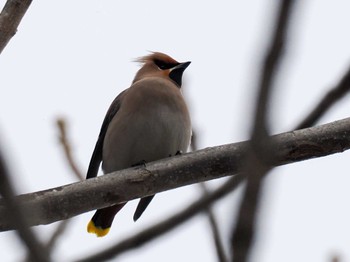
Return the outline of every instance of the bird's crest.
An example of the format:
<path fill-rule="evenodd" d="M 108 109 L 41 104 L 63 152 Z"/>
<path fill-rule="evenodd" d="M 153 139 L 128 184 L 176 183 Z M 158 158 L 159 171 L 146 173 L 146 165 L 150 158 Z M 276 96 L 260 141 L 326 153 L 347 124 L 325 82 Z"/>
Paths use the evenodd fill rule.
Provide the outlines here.
<path fill-rule="evenodd" d="M 161 61 L 167 64 L 171 64 L 176 65 L 180 63 L 171 57 L 163 53 L 159 52 L 151 52 L 151 54 L 135 59 L 135 62 L 138 62 L 143 64 L 145 63 L 152 62 Z"/>

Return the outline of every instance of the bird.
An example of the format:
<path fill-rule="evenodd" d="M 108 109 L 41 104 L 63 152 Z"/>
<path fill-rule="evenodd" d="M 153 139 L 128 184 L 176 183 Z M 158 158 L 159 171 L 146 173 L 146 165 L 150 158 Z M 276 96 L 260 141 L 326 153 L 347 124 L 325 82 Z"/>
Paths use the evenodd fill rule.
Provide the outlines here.
<path fill-rule="evenodd" d="M 190 61 L 180 63 L 168 55 L 160 52 L 151 52 L 150 54 L 136 59 L 142 66 L 137 72 L 130 87 L 121 92 L 114 100 L 106 113 L 88 168 L 86 179 L 96 177 L 102 162 L 102 169 L 104 174 L 176 155 L 187 151 L 190 143 L 192 133 L 191 122 L 189 111 L 181 91 L 183 72 L 190 65 Z M 126 202 L 97 210 L 88 224 L 87 231 L 94 234 L 98 237 L 102 237 L 108 234 L 115 216 L 124 206 Z M 133 217 L 134 221 L 138 220 L 155 195 L 151 195 L 140 199 Z"/>

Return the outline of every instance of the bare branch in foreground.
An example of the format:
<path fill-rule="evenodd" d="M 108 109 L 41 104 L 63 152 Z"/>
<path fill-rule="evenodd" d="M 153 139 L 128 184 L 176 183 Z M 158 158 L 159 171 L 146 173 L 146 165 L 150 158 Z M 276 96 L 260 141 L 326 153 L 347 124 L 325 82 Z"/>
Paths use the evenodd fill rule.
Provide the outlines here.
<path fill-rule="evenodd" d="M 274 154 L 270 153 L 275 150 L 275 146 L 274 141 L 270 139 L 267 117 L 268 108 L 273 87 L 273 82 L 279 65 L 283 57 L 284 46 L 293 5 L 297 1 L 289 0 L 285 0 L 280 2 L 276 18 L 275 26 L 270 45 L 267 50 L 264 62 L 262 66 L 262 71 L 259 83 L 258 95 L 251 139 L 251 149 L 248 153 L 246 161 L 247 183 L 237 217 L 237 222 L 232 233 L 232 240 L 231 240 L 233 256 L 233 261 L 239 262 L 243 262 L 247 261 L 254 241 L 255 230 L 260 197 L 262 190 L 263 177 L 271 170 Z"/>
<path fill-rule="evenodd" d="M 18 26 L 30 5 L 33 0 L 8 0 L 5 5 L 0 15 L 0 55 L 10 40 L 15 34 Z"/>
<path fill-rule="evenodd" d="M 85 212 L 161 192 L 183 186 L 239 173 L 244 171 L 245 156 L 249 148 L 249 141 L 209 148 L 186 154 L 150 163 L 143 167 L 136 167 L 115 172 L 84 181 L 46 190 L 19 196 L 15 198 L 25 210 L 29 210 L 26 216 L 30 225 L 47 224 L 72 217 Z M 328 155 L 350 149 L 350 118 L 349 118 L 324 125 L 296 131 L 284 133 L 271 137 L 276 151 L 272 152 L 274 161 L 272 165 L 276 166 Z M 0 200 L 0 231 L 11 230 L 14 226 L 10 223 L 9 213 L 6 209 L 4 202 Z"/>
<path fill-rule="evenodd" d="M 296 128 L 296 129 L 300 129 L 309 127 L 314 125 L 325 112 L 331 107 L 339 100 L 346 95 L 346 93 L 350 91 L 350 68 L 349 66 L 348 70 L 345 75 L 341 78 L 340 82 L 336 86 L 329 90 L 326 94 L 320 101 L 314 109 Z"/>
<path fill-rule="evenodd" d="M 28 226 L 27 215 L 24 211 L 18 204 L 18 200 L 14 195 L 14 190 L 11 185 L 9 172 L 6 166 L 3 156 L 0 151 L 0 192 L 3 198 L 1 200 L 3 206 L 6 206 L 7 210 L 8 223 L 10 223 L 11 227 L 16 229 L 20 238 L 23 243 L 27 248 L 31 258 L 33 261 L 44 262 L 50 261 L 49 254 L 36 237 L 33 231 Z"/>

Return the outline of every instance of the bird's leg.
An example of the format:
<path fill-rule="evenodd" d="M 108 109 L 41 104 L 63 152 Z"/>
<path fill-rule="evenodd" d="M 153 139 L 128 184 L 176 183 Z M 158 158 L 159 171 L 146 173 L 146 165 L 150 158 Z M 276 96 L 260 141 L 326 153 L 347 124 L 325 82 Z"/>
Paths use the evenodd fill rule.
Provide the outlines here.
<path fill-rule="evenodd" d="M 183 152 L 179 150 L 179 151 L 176 152 L 174 156 L 182 155 Z M 169 154 L 169 157 L 172 157 L 174 155 Z"/>

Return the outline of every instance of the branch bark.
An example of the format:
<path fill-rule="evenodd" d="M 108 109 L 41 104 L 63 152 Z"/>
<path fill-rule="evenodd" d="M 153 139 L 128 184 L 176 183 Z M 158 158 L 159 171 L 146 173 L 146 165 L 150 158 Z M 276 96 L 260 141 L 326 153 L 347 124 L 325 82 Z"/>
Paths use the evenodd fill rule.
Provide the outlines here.
<path fill-rule="evenodd" d="M 0 55 L 10 40 L 15 34 L 17 32 L 17 28 L 29 7 L 32 1 L 33 0 L 8 0 L 5 5 L 0 15 Z"/>
<path fill-rule="evenodd" d="M 28 210 L 27 217 L 29 225 L 47 224 L 72 217 L 82 213 L 111 205 L 116 203 L 123 202 L 183 186 L 231 175 L 244 171 L 244 157 L 248 149 L 249 142 L 239 142 L 205 149 L 175 157 L 158 161 L 148 164 L 144 167 L 137 167 L 123 170 L 84 181 L 33 193 L 21 195 L 16 198 L 24 210 Z M 274 166 L 286 164 L 340 152 L 350 148 L 350 118 L 311 128 L 284 133 L 271 137 L 276 149 L 273 153 Z M 9 218 L 9 213 L 1 199 L 0 204 L 0 231 L 10 230 L 15 227 Z"/>

